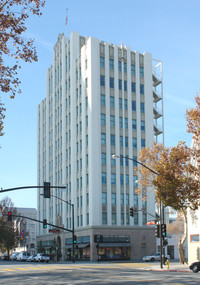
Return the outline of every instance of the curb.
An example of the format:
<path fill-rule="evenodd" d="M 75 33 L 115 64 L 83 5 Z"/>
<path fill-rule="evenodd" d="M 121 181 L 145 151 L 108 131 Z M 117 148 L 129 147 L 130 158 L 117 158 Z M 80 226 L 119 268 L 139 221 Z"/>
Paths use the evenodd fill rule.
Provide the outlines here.
<path fill-rule="evenodd" d="M 151 271 L 163 271 L 167 272 L 165 271 L 170 272 L 188 272 L 192 273 L 193 272 L 189 270 L 185 270 L 173 269 L 151 269 Z"/>

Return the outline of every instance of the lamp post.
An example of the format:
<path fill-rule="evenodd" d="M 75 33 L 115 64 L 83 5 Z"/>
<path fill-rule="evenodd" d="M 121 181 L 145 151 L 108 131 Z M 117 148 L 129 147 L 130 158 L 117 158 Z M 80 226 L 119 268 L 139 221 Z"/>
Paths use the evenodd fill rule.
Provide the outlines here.
<path fill-rule="evenodd" d="M 73 257 L 73 263 L 75 263 L 74 247 L 74 235 L 75 237 L 74 232 L 74 204 L 72 204 L 61 198 L 51 194 L 51 196 L 60 200 L 64 202 L 72 207 L 72 241 Z M 39 194 L 42 196 L 44 196 L 44 194 Z"/>
<path fill-rule="evenodd" d="M 147 169 L 153 173 L 158 176 L 159 174 L 147 166 L 135 159 L 121 155 L 120 156 L 115 154 L 111 156 L 115 159 L 122 158 L 120 157 L 131 160 L 134 162 L 135 162 L 143 167 Z M 161 225 L 160 228 L 160 257 L 161 255 L 160 261 L 160 265 L 162 269 L 163 267 L 163 258 L 164 260 L 163 251 L 163 242 L 161 234 Z M 162 219 L 164 224 L 164 212 L 162 212 L 162 204 L 160 199 L 160 225 L 162 224 Z M 161 217 L 162 214 L 163 217 Z"/>

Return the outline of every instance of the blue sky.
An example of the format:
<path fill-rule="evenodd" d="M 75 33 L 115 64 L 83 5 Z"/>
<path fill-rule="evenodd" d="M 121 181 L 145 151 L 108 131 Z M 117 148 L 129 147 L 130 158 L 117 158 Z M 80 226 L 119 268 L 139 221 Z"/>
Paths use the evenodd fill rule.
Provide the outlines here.
<path fill-rule="evenodd" d="M 99 1 L 89 0 L 73 0 L 69 1 L 63 0 L 48 0 L 41 17 L 32 17 L 29 22 L 27 35 L 35 39 L 39 58 L 38 63 L 24 64 L 20 75 L 22 94 L 17 96 L 14 100 L 8 99 L 6 95 L 2 94 L 2 101 L 6 103 L 5 135 L 0 138 L 0 186 L 4 189 L 13 187 L 37 184 L 37 106 L 46 95 L 46 71 L 52 62 L 53 48 L 59 33 L 66 33 L 65 19 L 68 7 L 68 34 L 75 30 L 84 36 L 90 36 L 116 44 L 124 44 L 142 53 L 147 52 L 151 53 L 153 58 L 161 60 L 163 64 L 164 88 L 164 114 L 165 146 L 175 146 L 180 140 L 184 140 L 190 146 L 192 136 L 186 133 L 186 126 L 185 113 L 187 108 L 195 107 L 195 99 L 196 93 L 199 89 L 200 61 L 200 39 L 199 35 L 200 21 L 199 15 L 200 7 L 200 0 L 165 0 L 103 0 Z M 13 192 L 8 192 L 9 195 L 17 207 L 37 207 L 36 190 L 20 190 Z M 1 194 L 0 200 L 6 195 Z"/>

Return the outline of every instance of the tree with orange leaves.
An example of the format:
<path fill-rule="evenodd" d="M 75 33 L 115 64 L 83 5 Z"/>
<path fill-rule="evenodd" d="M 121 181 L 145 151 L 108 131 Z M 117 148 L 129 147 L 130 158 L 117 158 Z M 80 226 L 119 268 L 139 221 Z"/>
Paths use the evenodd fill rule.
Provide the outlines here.
<path fill-rule="evenodd" d="M 197 104 L 195 108 L 187 109 L 186 111 L 187 129 L 188 133 L 192 133 L 193 135 L 193 144 L 192 148 L 193 152 L 192 154 L 193 158 L 195 161 L 197 166 L 199 166 L 200 158 L 200 96 L 199 98 L 200 91 L 195 98 L 196 104 Z"/>
<path fill-rule="evenodd" d="M 198 208 L 200 195 L 200 181 L 194 177 L 196 177 L 197 169 L 195 165 L 191 164 L 191 149 L 187 147 L 184 142 L 179 142 L 178 145 L 170 148 L 159 144 L 154 144 L 151 149 L 147 147 L 141 150 L 138 158 L 141 163 L 147 166 L 157 173 L 157 175 L 140 165 L 138 168 L 139 183 L 138 192 L 141 193 L 144 188 L 153 187 L 155 190 L 155 195 L 157 202 L 161 201 L 164 206 L 168 206 L 181 214 L 184 220 L 184 233 L 179 242 L 180 263 L 183 264 L 186 262 L 183 250 L 183 245 L 187 237 L 187 209 L 188 207 L 194 210 Z"/>
<path fill-rule="evenodd" d="M 21 67 L 20 64 L 20 60 L 27 62 L 37 61 L 37 54 L 36 49 L 34 45 L 34 40 L 23 37 L 25 31 L 27 30 L 26 25 L 27 20 L 31 14 L 39 16 L 41 15 L 41 9 L 45 4 L 45 0 L 0 0 L 0 89 L 2 93 L 6 93 L 10 95 L 10 98 L 14 98 L 17 93 L 22 93 L 19 87 L 21 82 L 18 77 L 18 71 Z M 5 116 L 5 108 L 3 107 L 3 103 L 0 103 L 0 135 L 3 135 L 3 120 Z M 9 61 L 5 60 L 9 57 Z"/>

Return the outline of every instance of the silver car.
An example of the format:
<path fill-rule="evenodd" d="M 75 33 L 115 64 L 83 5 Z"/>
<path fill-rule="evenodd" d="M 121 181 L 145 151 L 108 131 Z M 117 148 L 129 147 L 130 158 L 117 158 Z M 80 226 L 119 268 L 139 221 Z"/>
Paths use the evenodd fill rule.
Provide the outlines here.
<path fill-rule="evenodd" d="M 153 262 L 154 261 L 160 261 L 160 253 L 155 253 L 153 254 L 148 256 L 144 256 L 143 259 L 143 261 L 148 262 L 149 261 Z M 169 255 L 165 255 L 165 260 L 170 259 L 170 256 Z"/>

